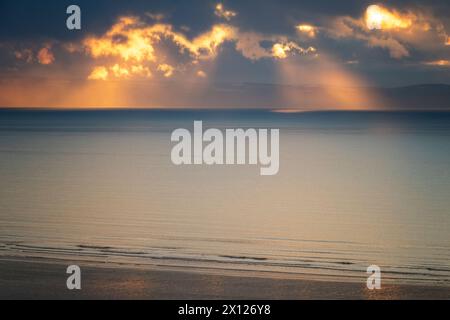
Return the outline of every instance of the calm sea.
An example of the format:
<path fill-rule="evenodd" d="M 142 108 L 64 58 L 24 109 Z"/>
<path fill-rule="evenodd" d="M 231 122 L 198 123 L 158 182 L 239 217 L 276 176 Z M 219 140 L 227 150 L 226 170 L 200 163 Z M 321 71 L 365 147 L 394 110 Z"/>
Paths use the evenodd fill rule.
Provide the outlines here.
<path fill-rule="evenodd" d="M 450 113 L 327 112 L 286 114 L 267 111 L 137 111 L 22 111 L 2 110 L 0 114 L 0 256 L 28 259 L 43 258 L 128 266 L 195 269 L 219 272 L 246 271 L 250 273 L 272 272 L 278 275 L 311 279 L 358 281 L 365 278 L 367 266 L 375 264 L 381 267 L 384 281 L 450 286 Z M 170 160 L 172 130 L 183 127 L 192 130 L 194 120 L 203 120 L 205 127 L 226 128 L 280 128 L 280 170 L 277 176 L 259 176 L 259 166 L 174 166 Z"/>

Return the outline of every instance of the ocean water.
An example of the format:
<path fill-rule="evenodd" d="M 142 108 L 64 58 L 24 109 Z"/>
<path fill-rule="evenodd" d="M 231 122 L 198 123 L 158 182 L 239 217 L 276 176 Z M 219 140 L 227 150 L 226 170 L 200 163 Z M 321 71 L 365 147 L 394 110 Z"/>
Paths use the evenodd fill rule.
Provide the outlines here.
<path fill-rule="evenodd" d="M 163 110 L 71 111 L 25 111 L 1 110 L 0 115 L 0 258 L 34 259 L 38 258 L 142 267 L 176 268 L 220 272 L 239 272 L 323 280 L 365 281 L 367 267 L 374 264 L 381 267 L 383 280 L 393 283 L 418 283 L 428 285 L 450 286 L 450 113 L 428 112 L 351 112 L 281 113 L 259 110 L 225 111 Z M 205 127 L 224 128 L 280 128 L 280 170 L 277 176 L 259 176 L 259 166 L 174 166 L 170 160 L 172 130 L 179 128 L 193 129 L 193 120 L 202 120 Z"/>

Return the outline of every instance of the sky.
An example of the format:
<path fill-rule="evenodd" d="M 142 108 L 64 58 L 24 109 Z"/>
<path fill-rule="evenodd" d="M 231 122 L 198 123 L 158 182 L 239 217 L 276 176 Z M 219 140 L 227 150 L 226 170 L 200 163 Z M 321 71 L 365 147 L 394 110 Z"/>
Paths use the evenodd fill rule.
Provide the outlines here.
<path fill-rule="evenodd" d="M 383 104 L 373 88 L 406 86 L 421 84 L 450 84 L 450 1 L 398 1 L 242 0 L 211 1 L 207 0 L 173 0 L 169 1 L 121 0 L 2 0 L 0 6 L 0 105 L 6 107 L 267 107 L 303 109 L 327 108 L 362 109 L 379 107 Z M 74 3 L 81 8 L 81 30 L 69 30 L 66 26 L 66 8 Z"/>

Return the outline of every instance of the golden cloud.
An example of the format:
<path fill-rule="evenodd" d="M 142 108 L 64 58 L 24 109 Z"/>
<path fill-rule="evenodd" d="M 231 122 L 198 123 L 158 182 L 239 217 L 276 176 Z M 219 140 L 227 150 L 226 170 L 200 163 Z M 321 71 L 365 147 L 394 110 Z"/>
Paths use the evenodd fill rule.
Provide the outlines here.
<path fill-rule="evenodd" d="M 168 64 L 162 64 L 157 67 L 157 70 L 162 72 L 164 76 L 164 77 L 168 78 L 172 76 L 174 72 L 175 68 L 172 66 Z"/>
<path fill-rule="evenodd" d="M 128 61 L 132 60 L 138 62 L 145 61 L 155 61 L 153 42 L 155 41 L 153 34 L 159 25 L 156 25 L 154 29 L 139 28 L 139 19 L 132 17 L 122 17 L 103 37 L 90 37 L 84 40 L 83 43 L 85 48 L 90 55 L 95 58 L 104 57 L 116 57 Z"/>
<path fill-rule="evenodd" d="M 326 29 L 327 34 L 335 38 L 350 38 L 364 41 L 370 47 L 377 47 L 386 49 L 392 58 L 398 59 L 410 56 L 410 48 L 426 51 L 431 51 L 444 46 L 448 41 L 448 37 L 445 31 L 443 24 L 429 12 L 417 9 L 410 9 L 401 11 L 380 5 L 370 5 L 366 10 L 362 17 L 356 19 L 348 16 L 341 16 L 333 19 Z"/>
<path fill-rule="evenodd" d="M 376 29 L 382 30 L 397 29 L 405 29 L 410 28 L 416 19 L 415 15 L 411 13 L 406 14 L 402 14 L 394 10 L 390 10 L 379 5 L 371 5 L 366 9 L 365 20 L 367 28 L 371 30 Z"/>
<path fill-rule="evenodd" d="M 46 45 L 37 51 L 36 58 L 35 55 L 32 49 L 28 49 L 18 50 L 14 51 L 14 55 L 16 59 L 24 61 L 27 63 L 31 63 L 36 60 L 39 63 L 43 65 L 48 65 L 52 64 L 55 60 L 54 54 L 52 53 L 50 45 Z"/>
<path fill-rule="evenodd" d="M 253 32 L 239 32 L 236 43 L 236 49 L 245 57 L 252 60 L 258 60 L 264 58 L 269 58 L 284 59 L 290 56 L 290 55 L 315 53 L 317 50 L 313 47 L 304 48 L 284 36 L 267 36 Z M 272 43 L 271 47 L 264 47 L 260 44 L 263 42 Z"/>
<path fill-rule="evenodd" d="M 56 60 L 51 47 L 55 45 L 69 54 L 84 55 L 92 60 L 89 64 L 91 68 L 87 76 L 87 80 L 114 80 L 157 77 L 168 78 L 181 75 L 185 73 L 206 79 L 207 75 L 203 70 L 210 70 L 211 63 L 218 54 L 223 45 L 227 42 L 234 44 L 236 50 L 248 59 L 255 60 L 266 58 L 285 59 L 291 55 L 315 53 L 316 49 L 312 47 L 304 48 L 287 36 L 279 35 L 266 35 L 254 32 L 241 32 L 238 28 L 228 24 L 213 24 L 210 29 L 193 37 L 187 37 L 185 27 L 178 30 L 170 24 L 159 22 L 163 18 L 158 16 L 157 22 L 150 22 L 135 16 L 121 16 L 105 33 L 98 35 L 90 35 L 78 42 L 58 42 L 41 45 L 38 51 L 34 49 L 17 50 L 13 51 L 16 59 L 24 61 L 28 63 L 37 62 L 44 65 L 50 65 Z"/>
<path fill-rule="evenodd" d="M 277 43 L 273 45 L 272 50 L 272 56 L 279 59 L 284 59 L 288 57 L 289 53 L 298 53 L 302 54 L 313 53 L 317 51 L 314 47 L 310 47 L 306 49 L 303 48 L 297 45 L 297 44 L 293 42 L 289 42 L 287 43 Z"/>
<path fill-rule="evenodd" d="M 92 36 L 83 40 L 82 45 L 86 53 L 95 59 L 112 59 L 116 62 L 107 69 L 106 79 L 112 76 L 119 78 L 125 78 L 132 75 L 138 75 L 147 77 L 151 75 L 151 68 L 162 72 L 165 77 L 171 77 L 175 70 L 166 60 L 166 55 L 158 51 L 158 45 L 164 41 L 169 41 L 175 44 L 179 50 L 178 54 L 188 54 L 190 61 L 206 60 L 214 58 L 217 54 L 220 46 L 227 41 L 235 40 L 237 31 L 234 27 L 222 24 L 214 25 L 210 30 L 196 37 L 191 40 L 180 32 L 174 31 L 172 25 L 159 23 L 152 25 L 146 24 L 136 17 L 121 17 L 104 35 L 96 37 Z M 106 73 L 102 72 L 99 78 L 93 75 L 95 79 L 104 79 Z"/>
<path fill-rule="evenodd" d="M 120 65 L 117 63 L 109 67 L 101 66 L 96 66 L 88 77 L 88 80 L 97 80 L 120 79 L 126 79 L 132 76 L 137 76 L 143 78 L 151 78 L 152 74 L 149 68 L 142 65 Z"/>
<path fill-rule="evenodd" d="M 213 57 L 217 54 L 217 50 L 225 41 L 229 41 L 237 39 L 237 29 L 228 25 L 215 25 L 210 32 L 201 35 L 196 38 L 191 42 L 181 38 L 181 36 L 177 39 L 175 39 L 175 42 L 182 46 L 186 48 L 197 58 L 209 58 Z"/>
<path fill-rule="evenodd" d="M 150 78 L 152 75 L 152 73 L 149 68 L 142 65 L 132 65 L 131 68 L 131 74 L 136 75 L 147 78 Z"/>
<path fill-rule="evenodd" d="M 198 71 L 197 71 L 196 75 L 201 78 L 206 78 L 207 76 L 207 75 L 204 71 L 200 70 Z"/>
<path fill-rule="evenodd" d="M 103 66 L 96 66 L 88 77 L 89 80 L 107 80 L 108 78 L 109 73 L 107 68 Z"/>
<path fill-rule="evenodd" d="M 41 48 L 38 53 L 37 56 L 38 61 L 40 64 L 47 65 L 52 64 L 55 60 L 55 58 L 52 52 L 51 53 L 51 49 L 48 45 L 47 47 Z"/>
<path fill-rule="evenodd" d="M 304 24 L 299 24 L 301 25 L 297 25 L 296 28 L 301 34 L 305 34 L 307 36 L 311 38 L 315 38 L 318 31 L 317 27 L 316 27 L 312 25 Z"/>
<path fill-rule="evenodd" d="M 175 31 L 172 25 L 161 23 L 149 25 L 136 17 L 127 16 L 121 18 L 104 34 L 100 36 L 90 36 L 82 41 L 82 46 L 87 54 L 95 59 L 110 60 L 114 62 L 109 66 L 101 65 L 99 69 L 95 66 L 88 79 L 101 80 L 127 78 L 133 76 L 148 77 L 152 75 L 151 69 L 158 71 L 166 78 L 172 77 L 176 71 L 184 71 L 188 66 L 197 65 L 203 61 L 215 58 L 224 42 L 234 42 L 237 50 L 245 57 L 254 60 L 265 58 L 285 59 L 290 55 L 312 53 L 316 51 L 314 47 L 304 48 L 284 36 L 266 36 L 258 33 L 246 32 L 241 32 L 235 27 L 225 24 L 217 24 L 212 26 L 210 30 L 190 39 L 181 32 Z M 172 43 L 178 48 L 177 55 L 187 55 L 187 61 L 176 68 L 170 63 L 170 53 L 160 48 L 166 40 Z M 263 48 L 260 44 L 264 41 L 272 42 L 272 47 Z M 76 44 L 70 48 L 79 48 Z"/>
<path fill-rule="evenodd" d="M 228 21 L 229 21 L 234 17 L 238 14 L 237 13 L 233 11 L 229 10 L 226 10 L 223 5 L 223 4 L 220 3 L 216 5 L 215 10 L 215 15 Z"/>

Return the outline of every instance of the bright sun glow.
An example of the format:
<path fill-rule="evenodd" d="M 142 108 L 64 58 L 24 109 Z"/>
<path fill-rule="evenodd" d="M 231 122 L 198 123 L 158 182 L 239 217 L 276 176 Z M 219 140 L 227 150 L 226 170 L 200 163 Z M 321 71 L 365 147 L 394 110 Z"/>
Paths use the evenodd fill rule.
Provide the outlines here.
<path fill-rule="evenodd" d="M 366 11 L 366 17 L 365 17 L 367 28 L 371 30 L 378 29 L 376 30 L 397 29 L 405 29 L 411 27 L 413 20 L 409 15 L 402 15 L 395 11 L 391 11 L 381 6 L 377 5 L 370 5 Z"/>

